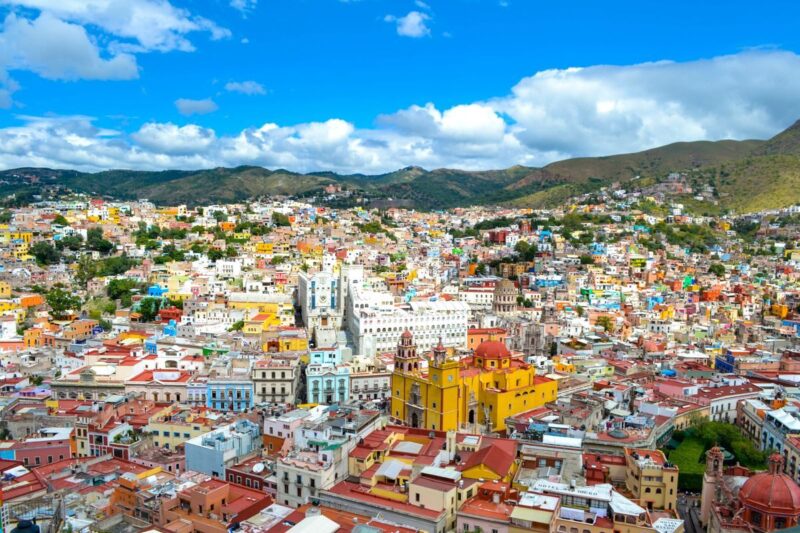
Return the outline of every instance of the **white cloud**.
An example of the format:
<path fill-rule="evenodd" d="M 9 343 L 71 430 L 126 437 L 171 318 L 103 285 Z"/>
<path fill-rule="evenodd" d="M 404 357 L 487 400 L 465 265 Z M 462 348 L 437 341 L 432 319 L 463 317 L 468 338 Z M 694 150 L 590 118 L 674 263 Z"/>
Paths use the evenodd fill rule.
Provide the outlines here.
<path fill-rule="evenodd" d="M 681 140 L 767 137 L 800 116 L 800 78 L 800 56 L 782 51 L 752 51 L 733 55 L 682 63 L 664 61 L 627 66 L 603 66 L 543 71 L 522 80 L 513 88 L 511 95 L 493 101 L 489 104 L 512 119 L 514 135 L 530 148 L 551 150 L 578 155 L 595 155 L 637 150 Z"/>
<path fill-rule="evenodd" d="M 217 110 L 218 108 L 217 104 L 210 98 L 202 99 L 194 99 L 180 98 L 175 101 L 176 107 L 181 114 L 186 116 L 198 114 L 198 115 L 207 114 Z"/>
<path fill-rule="evenodd" d="M 173 154 L 186 155 L 204 151 L 214 143 L 216 136 L 213 130 L 205 128 L 192 124 L 180 127 L 172 123 L 146 123 L 136 132 L 131 135 L 133 139 L 140 147 L 155 153 L 164 154 Z"/>
<path fill-rule="evenodd" d="M 258 0 L 230 0 L 230 6 L 238 11 L 244 15 L 245 15 L 255 9 Z"/>
<path fill-rule="evenodd" d="M 0 5 L 10 6 L 11 11 L 6 17 L 0 30 L 0 107 L 10 107 L 17 84 L 7 73 L 12 70 L 28 70 L 48 79 L 69 80 L 85 79 L 118 80 L 137 78 L 139 73 L 135 54 L 153 51 L 167 52 L 172 50 L 191 51 L 195 48 L 187 36 L 193 33 L 206 33 L 214 40 L 231 36 L 230 31 L 201 16 L 194 15 L 187 10 L 173 6 L 169 0 L 0 0 Z"/>
<path fill-rule="evenodd" d="M 539 165 L 561 158 L 635 151 L 682 140 L 737 138 L 768 138 L 800 117 L 800 55 L 775 50 L 755 51 L 685 63 L 663 62 L 624 66 L 600 66 L 544 71 L 522 79 L 506 96 L 439 109 L 434 103 L 413 106 L 379 117 L 374 128 L 361 129 L 343 119 L 289 125 L 267 124 L 224 135 L 197 124 L 147 123 L 129 137 L 96 127 L 89 117 L 20 117 L 20 126 L 0 128 L 0 167 L 45 166 L 91 170 L 122 167 L 148 169 L 193 168 L 250 164 L 301 171 L 326 170 L 373 173 L 383 172 L 410 165 L 472 169 L 501 168 L 516 164 Z M 198 113 L 216 109 L 216 105 L 209 99 L 184 101 L 185 113 Z"/>
<path fill-rule="evenodd" d="M 101 56 L 101 52 L 87 34 L 82 26 L 62 21 L 47 13 L 43 13 L 33 20 L 18 17 L 12 13 L 6 17 L 0 37 L 0 62 L 3 68 L 9 70 L 30 70 L 45 78 L 65 80 L 86 79 L 129 79 L 138 77 L 138 70 L 135 58 L 130 54 L 122 53 L 105 58 Z"/>
<path fill-rule="evenodd" d="M 124 40 L 114 43 L 117 49 L 128 51 L 169 51 L 174 50 L 191 51 L 195 48 L 186 36 L 191 33 L 208 33 L 212 39 L 222 39 L 230 36 L 230 31 L 201 16 L 194 15 L 187 10 L 173 6 L 168 0 L 0 0 L 6 4 L 31 8 L 54 16 L 62 20 L 95 27 L 112 36 Z"/>
<path fill-rule="evenodd" d="M 392 15 L 388 15 L 383 19 L 387 22 L 395 23 L 397 34 L 401 36 L 416 38 L 424 37 L 430 35 L 430 29 L 426 23 L 432 18 L 427 13 L 423 13 L 419 11 L 411 11 L 406 16 L 398 17 Z"/>
<path fill-rule="evenodd" d="M 253 81 L 245 81 L 241 82 L 229 82 L 225 84 L 225 90 L 231 92 L 236 92 L 248 95 L 261 95 L 266 94 L 266 90 L 260 83 Z"/>

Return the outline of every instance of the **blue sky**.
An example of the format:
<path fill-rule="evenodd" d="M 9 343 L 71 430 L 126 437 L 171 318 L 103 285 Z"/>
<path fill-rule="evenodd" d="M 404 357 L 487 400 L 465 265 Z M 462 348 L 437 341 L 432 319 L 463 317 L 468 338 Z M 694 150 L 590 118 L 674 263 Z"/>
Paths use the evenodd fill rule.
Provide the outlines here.
<path fill-rule="evenodd" d="M 679 140 L 767 137 L 800 118 L 799 3 L 791 1 L 763 3 L 729 1 L 671 2 L 495 0 L 60 0 L 0 0 L 3 22 L 0 47 L 0 166 L 44 165 L 95 170 L 103 168 L 191 168 L 219 165 L 252 164 L 293 169 L 380 172 L 407 165 L 489 168 L 518 164 L 537 165 L 565 157 L 633 151 Z"/>

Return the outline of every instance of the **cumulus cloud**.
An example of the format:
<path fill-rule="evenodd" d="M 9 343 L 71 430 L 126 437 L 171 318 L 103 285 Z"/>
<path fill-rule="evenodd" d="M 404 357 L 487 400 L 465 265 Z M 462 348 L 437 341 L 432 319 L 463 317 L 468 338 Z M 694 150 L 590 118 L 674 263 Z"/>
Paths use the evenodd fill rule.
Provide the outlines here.
<path fill-rule="evenodd" d="M 180 127 L 172 123 L 146 123 L 131 136 L 138 146 L 153 153 L 166 154 L 186 155 L 201 152 L 209 148 L 216 141 L 216 136 L 213 130 L 205 128 L 192 124 Z"/>
<path fill-rule="evenodd" d="M 416 105 L 380 116 L 373 128 L 360 128 L 341 118 L 291 125 L 268 123 L 223 135 L 197 124 L 148 123 L 129 136 L 98 128 L 89 117 L 19 117 L 21 125 L 0 129 L 0 166 L 7 168 L 23 166 L 70 167 L 85 170 L 126 167 L 146 169 L 191 168 L 250 164 L 304 171 L 325 171 L 379 173 L 410 165 L 472 169 L 501 168 L 516 164 L 536 166 L 567 157 L 599 155 L 640 150 L 677 141 L 732 138 L 768 138 L 800 117 L 800 57 L 792 52 L 754 51 L 686 63 L 661 62 L 624 66 L 597 66 L 544 71 L 522 79 L 504 96 L 480 102 L 469 102 L 442 109 L 431 103 Z M 199 114 L 217 108 L 212 100 L 185 100 L 182 112 Z"/>
<path fill-rule="evenodd" d="M 181 114 L 186 116 L 207 114 L 217 110 L 218 108 L 217 104 L 210 98 L 202 99 L 194 99 L 180 98 L 175 101 L 176 107 Z"/>
<path fill-rule="evenodd" d="M 138 77 L 139 71 L 135 54 L 154 51 L 166 52 L 174 50 L 191 51 L 195 48 L 188 38 L 190 33 L 207 33 L 213 40 L 230 37 L 230 31 L 209 20 L 172 5 L 168 0 L 0 0 L 0 5 L 11 6 L 12 10 L 6 17 L 0 31 L 0 107 L 9 107 L 12 103 L 12 95 L 19 86 L 7 73 L 14 70 L 28 70 L 48 79 L 68 80 L 87 79 L 110 80 L 124 80 Z"/>
<path fill-rule="evenodd" d="M 260 83 L 253 81 L 245 81 L 241 82 L 229 82 L 225 84 L 225 90 L 231 92 L 236 92 L 248 95 L 261 95 L 266 94 L 266 90 Z"/>
<path fill-rule="evenodd" d="M 430 29 L 427 24 L 431 17 L 426 13 L 418 11 L 411 11 L 406 15 L 401 17 L 397 17 L 393 15 L 387 15 L 384 20 L 395 24 L 396 28 L 397 34 L 401 36 L 416 38 L 424 37 L 430 35 Z"/>
<path fill-rule="evenodd" d="M 47 13 L 43 13 L 33 20 L 18 17 L 12 13 L 5 18 L 0 36 L 0 47 L 3 51 L 2 56 L 3 67 L 8 70 L 24 69 L 32 71 L 45 78 L 65 80 L 86 79 L 129 79 L 139 77 L 135 58 L 131 54 L 121 53 L 105 58 L 101 56 L 101 52 L 87 34 L 82 26 L 62 21 Z"/>
<path fill-rule="evenodd" d="M 173 6 L 168 0 L 1 0 L 6 4 L 35 9 L 63 20 L 83 25 L 91 25 L 114 37 L 124 40 L 115 43 L 117 47 L 130 51 L 169 51 L 173 50 L 192 51 L 194 47 L 186 35 L 194 32 L 207 33 L 214 39 L 222 39 L 230 36 L 230 31 L 203 17 L 194 15 L 187 10 Z"/>
<path fill-rule="evenodd" d="M 753 51 L 710 59 L 681 63 L 665 61 L 627 66 L 599 66 L 543 71 L 522 80 L 512 90 L 511 95 L 489 102 L 492 107 L 510 117 L 516 137 L 533 149 L 557 150 L 564 153 L 592 155 L 637 150 L 680 140 L 767 137 L 800 116 L 800 78 L 800 55 L 781 51 Z"/>

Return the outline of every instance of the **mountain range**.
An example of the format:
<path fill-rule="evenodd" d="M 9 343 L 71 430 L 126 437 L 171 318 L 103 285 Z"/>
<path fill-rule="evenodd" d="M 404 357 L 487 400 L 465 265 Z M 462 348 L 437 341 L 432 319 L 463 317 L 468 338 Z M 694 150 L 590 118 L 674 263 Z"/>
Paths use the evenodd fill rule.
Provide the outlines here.
<path fill-rule="evenodd" d="M 409 167 L 381 175 L 342 175 L 330 172 L 298 173 L 280 169 L 273 170 L 254 166 L 192 170 L 147 171 L 111 170 L 94 173 L 40 168 L 22 168 L 0 171 L 0 194 L 40 192 L 44 188 L 54 188 L 121 199 L 147 198 L 159 204 L 200 204 L 234 202 L 267 195 L 312 195 L 332 184 L 340 185 L 374 201 L 422 209 L 435 209 L 481 204 L 544 207 L 560 204 L 575 196 L 592 192 L 612 183 L 631 189 L 653 186 L 675 172 L 684 173 L 693 190 L 713 190 L 718 207 L 744 212 L 788 206 L 800 202 L 800 125 L 800 121 L 769 140 L 679 142 L 635 153 L 598 157 L 575 158 L 557 162 L 539 168 L 516 166 L 501 170 L 469 171 L 447 168 L 431 170 Z"/>

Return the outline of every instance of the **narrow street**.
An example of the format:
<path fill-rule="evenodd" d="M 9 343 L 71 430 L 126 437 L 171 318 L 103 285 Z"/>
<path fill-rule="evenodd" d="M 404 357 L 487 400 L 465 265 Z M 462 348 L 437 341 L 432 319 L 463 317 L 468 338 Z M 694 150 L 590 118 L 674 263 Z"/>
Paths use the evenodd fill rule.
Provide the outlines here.
<path fill-rule="evenodd" d="M 699 514 L 699 496 L 688 496 L 681 494 L 678 498 L 677 510 L 680 517 L 684 520 L 686 533 L 702 533 L 706 530 L 701 525 Z"/>

